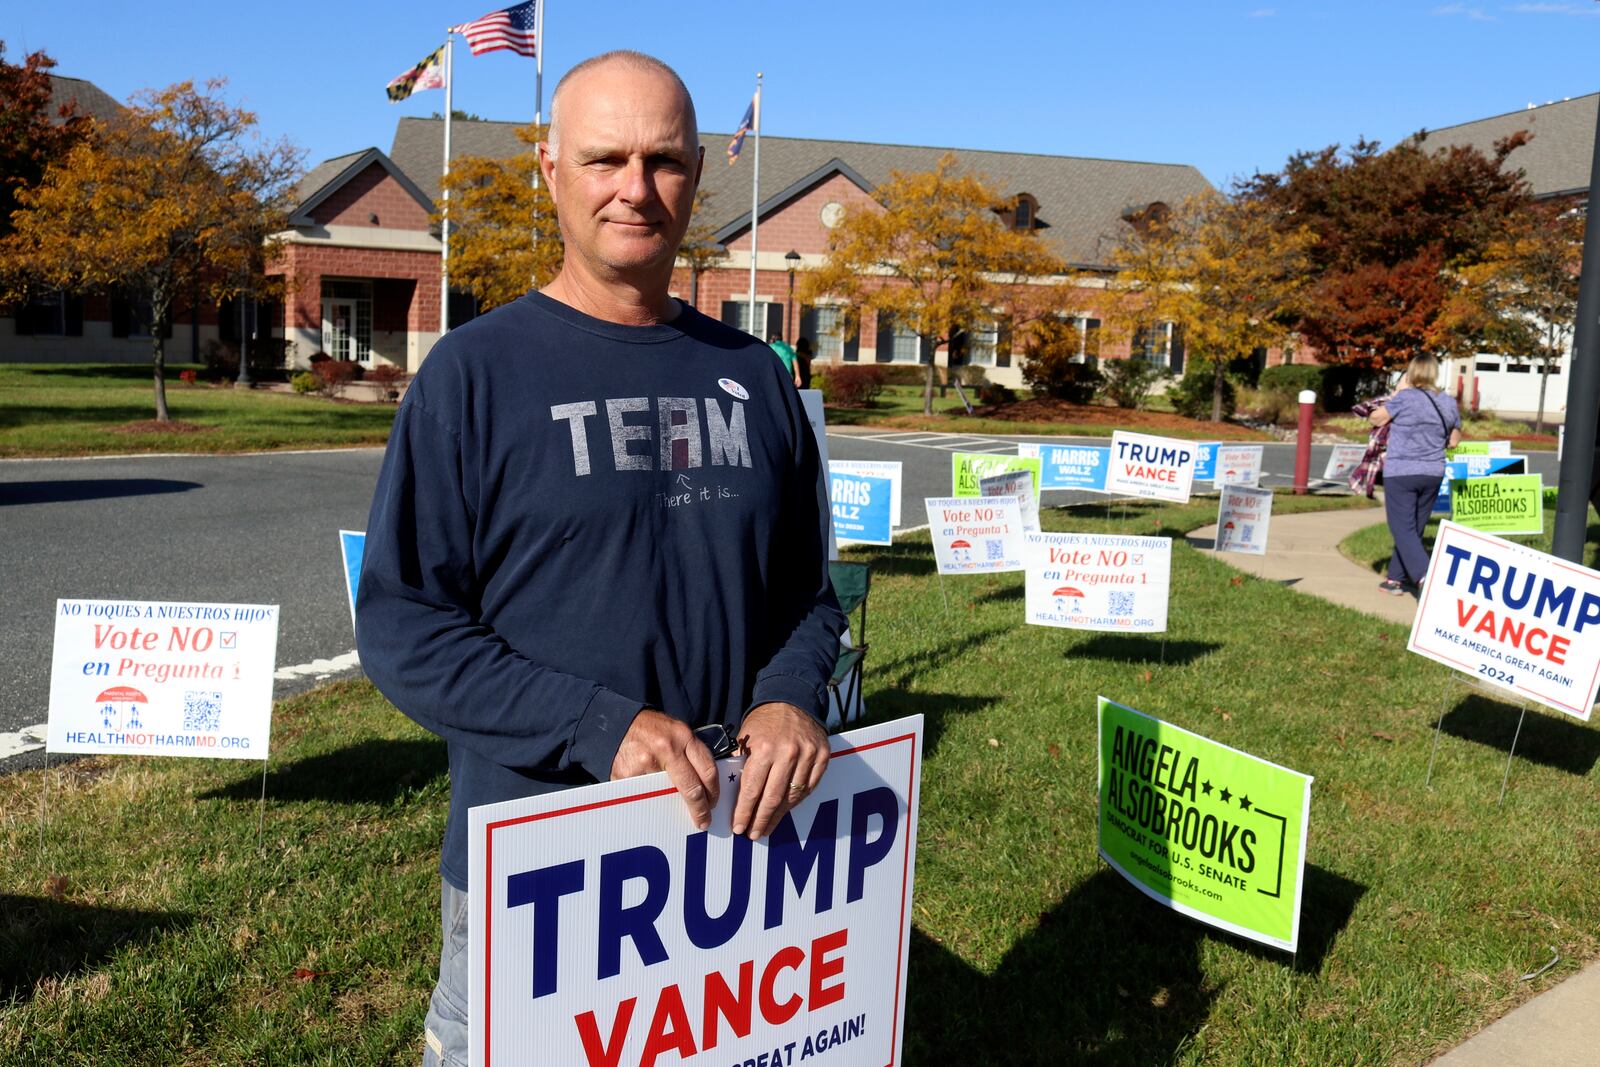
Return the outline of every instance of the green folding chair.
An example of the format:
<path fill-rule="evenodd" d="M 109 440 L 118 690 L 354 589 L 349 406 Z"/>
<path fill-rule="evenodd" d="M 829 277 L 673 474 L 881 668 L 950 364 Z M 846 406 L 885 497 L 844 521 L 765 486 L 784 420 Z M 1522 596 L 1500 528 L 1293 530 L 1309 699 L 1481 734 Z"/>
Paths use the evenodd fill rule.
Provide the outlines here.
<path fill-rule="evenodd" d="M 851 624 L 850 634 L 853 647 L 842 647 L 833 672 L 827 684 L 831 706 L 839 710 L 840 730 L 850 724 L 852 710 L 865 709 L 861 701 L 863 666 L 867 651 L 866 630 L 867 599 L 870 587 L 870 567 L 867 563 L 834 561 L 829 564 L 830 579 L 840 606 Z M 860 615 L 859 624 L 850 616 L 858 610 Z"/>

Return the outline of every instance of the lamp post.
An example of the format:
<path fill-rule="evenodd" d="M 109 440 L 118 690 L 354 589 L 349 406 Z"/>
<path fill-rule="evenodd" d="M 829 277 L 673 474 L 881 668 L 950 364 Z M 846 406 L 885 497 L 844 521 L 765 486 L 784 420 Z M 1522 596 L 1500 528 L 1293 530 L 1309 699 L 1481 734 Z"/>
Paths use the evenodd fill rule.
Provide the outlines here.
<path fill-rule="evenodd" d="M 788 301 L 786 309 L 785 334 L 785 340 L 793 344 L 792 320 L 795 272 L 802 258 L 796 251 L 790 250 L 784 257 L 788 267 Z"/>

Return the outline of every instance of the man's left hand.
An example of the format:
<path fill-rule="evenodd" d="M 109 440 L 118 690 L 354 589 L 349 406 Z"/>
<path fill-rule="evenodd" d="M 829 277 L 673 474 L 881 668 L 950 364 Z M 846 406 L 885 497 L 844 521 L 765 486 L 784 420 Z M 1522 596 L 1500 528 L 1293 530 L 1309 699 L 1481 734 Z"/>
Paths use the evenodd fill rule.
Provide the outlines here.
<path fill-rule="evenodd" d="M 746 756 L 731 826 L 733 834 L 748 834 L 753 841 L 769 833 L 790 809 L 811 793 L 820 782 L 831 755 L 826 733 L 814 717 L 790 704 L 775 702 L 758 706 L 747 714 L 740 728 L 740 742 Z"/>

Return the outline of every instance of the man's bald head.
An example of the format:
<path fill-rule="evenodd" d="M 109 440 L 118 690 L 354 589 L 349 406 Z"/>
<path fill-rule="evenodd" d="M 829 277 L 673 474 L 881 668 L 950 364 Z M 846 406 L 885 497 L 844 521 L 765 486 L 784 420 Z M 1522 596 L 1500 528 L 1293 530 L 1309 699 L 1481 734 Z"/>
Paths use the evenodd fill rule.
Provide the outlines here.
<path fill-rule="evenodd" d="M 688 130 L 694 145 L 698 146 L 698 126 L 693 101 L 682 79 L 672 67 L 657 58 L 637 51 L 623 49 L 610 51 L 587 59 L 572 67 L 559 81 L 552 96 L 546 141 L 549 155 L 554 158 L 560 154 L 560 131 L 559 120 L 563 95 L 575 81 L 581 81 L 585 76 L 598 73 L 603 68 L 616 66 L 630 71 L 656 74 L 670 82 L 680 96 Z"/>

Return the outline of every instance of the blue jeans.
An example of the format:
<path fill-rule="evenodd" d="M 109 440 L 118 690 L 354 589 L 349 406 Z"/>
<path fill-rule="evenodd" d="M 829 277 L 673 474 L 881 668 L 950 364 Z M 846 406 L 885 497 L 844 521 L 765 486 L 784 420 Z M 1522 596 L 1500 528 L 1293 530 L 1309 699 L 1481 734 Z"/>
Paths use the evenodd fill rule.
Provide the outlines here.
<path fill-rule="evenodd" d="M 1429 563 L 1429 556 L 1423 545 L 1422 536 L 1439 492 L 1442 475 L 1410 475 L 1390 476 L 1386 474 L 1384 480 L 1386 520 L 1395 544 L 1387 570 L 1388 579 L 1398 581 L 1420 582 L 1425 576 Z"/>
<path fill-rule="evenodd" d="M 441 915 L 442 943 L 439 975 L 425 1020 L 425 1043 L 423 1067 L 465 1067 L 468 1063 L 468 938 L 469 894 L 457 889 L 441 879 Z"/>

